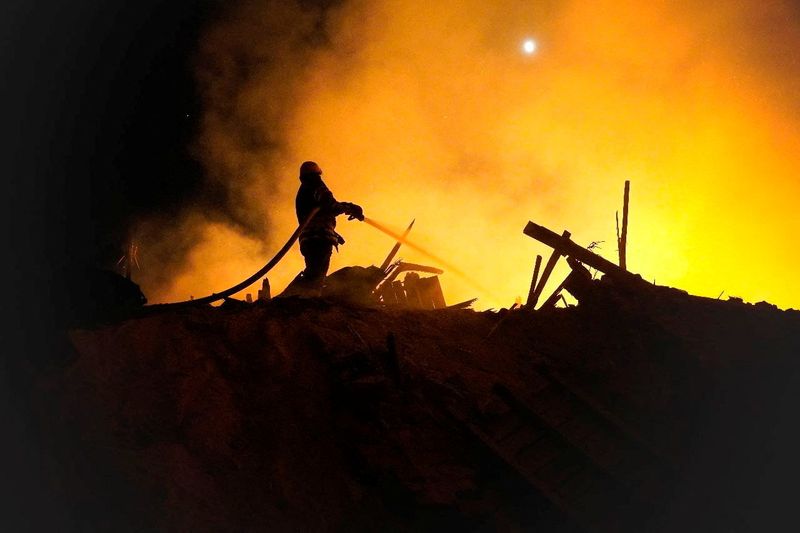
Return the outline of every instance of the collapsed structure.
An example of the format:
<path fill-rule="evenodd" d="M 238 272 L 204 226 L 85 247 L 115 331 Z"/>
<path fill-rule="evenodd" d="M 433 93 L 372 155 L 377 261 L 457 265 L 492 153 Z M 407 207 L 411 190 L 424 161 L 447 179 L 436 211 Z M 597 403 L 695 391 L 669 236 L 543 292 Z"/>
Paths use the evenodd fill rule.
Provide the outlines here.
<path fill-rule="evenodd" d="M 792 515 L 800 439 L 795 428 L 795 408 L 800 402 L 800 311 L 692 296 L 679 290 L 651 284 L 571 241 L 568 231 L 560 235 L 530 221 L 523 232 L 554 249 L 544 266 L 538 257 L 528 300 L 522 309 L 476 312 L 445 305 L 435 268 L 394 261 L 397 245 L 381 267 L 349 267 L 329 275 L 325 298 L 268 298 L 268 283 L 253 305 L 150 307 L 131 318 L 70 331 L 71 364 L 41 379 L 41 412 L 55 444 L 52 467 L 80 511 L 80 525 L 191 530 L 518 530 L 583 531 L 770 530 Z M 544 285 L 560 257 L 566 257 L 572 272 L 540 306 Z M 555 307 L 562 289 L 577 297 L 578 306 Z M 594 280 L 587 266 L 605 274 Z"/>

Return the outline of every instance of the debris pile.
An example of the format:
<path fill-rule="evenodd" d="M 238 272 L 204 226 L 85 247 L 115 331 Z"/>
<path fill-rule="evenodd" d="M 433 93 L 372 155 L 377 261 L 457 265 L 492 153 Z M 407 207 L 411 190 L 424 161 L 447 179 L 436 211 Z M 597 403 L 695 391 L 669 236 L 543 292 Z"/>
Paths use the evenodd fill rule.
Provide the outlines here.
<path fill-rule="evenodd" d="M 353 530 L 738 531 L 775 530 L 795 514 L 793 496 L 800 464 L 796 411 L 800 399 L 800 312 L 760 303 L 756 305 L 691 296 L 680 290 L 652 285 L 626 270 L 627 185 L 619 266 L 572 242 L 570 232 L 557 233 L 529 221 L 523 233 L 554 249 L 546 262 L 537 257 L 527 303 L 519 308 L 479 312 L 446 305 L 438 278 L 443 270 L 395 260 L 399 242 L 380 267 L 348 267 L 328 275 L 322 298 L 272 297 L 266 278 L 254 302 L 227 301 L 223 306 L 155 306 L 140 309 L 136 317 L 70 331 L 71 362 L 39 380 L 40 413 L 53 445 L 53 473 L 74 505 L 74 529 L 281 530 L 347 531 Z M 545 284 L 560 257 L 565 257 L 572 271 L 539 306 Z M 578 299 L 578 306 L 556 307 L 564 289 Z M 596 280 L 589 268 L 604 274 Z"/>
<path fill-rule="evenodd" d="M 55 473 L 75 507 L 80 527 L 211 530 L 541 529 L 549 531 L 629 531 L 768 526 L 786 516 L 797 458 L 793 410 L 800 388 L 800 313 L 756 305 L 692 297 L 672 289 L 655 288 L 644 296 L 637 287 L 606 278 L 589 281 L 579 305 L 530 313 L 518 311 L 414 310 L 343 305 L 322 299 L 280 298 L 239 307 L 154 310 L 139 318 L 69 333 L 75 359 L 40 382 L 43 426 L 51 429 Z"/>

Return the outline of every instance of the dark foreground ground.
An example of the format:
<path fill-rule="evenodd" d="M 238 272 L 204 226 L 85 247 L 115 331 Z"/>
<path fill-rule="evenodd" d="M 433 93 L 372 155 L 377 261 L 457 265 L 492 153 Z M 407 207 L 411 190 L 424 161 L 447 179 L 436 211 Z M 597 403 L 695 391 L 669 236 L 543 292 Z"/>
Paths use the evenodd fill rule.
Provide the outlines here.
<path fill-rule="evenodd" d="M 796 521 L 800 388 L 800 312 L 698 298 L 667 289 L 644 298 L 603 290 L 574 307 L 543 312 L 393 311 L 338 305 L 328 301 L 287 298 L 236 307 L 153 311 L 134 318 L 69 331 L 63 350 L 67 357 L 38 375 L 34 398 L 46 497 L 61 502 L 57 521 L 65 531 L 356 531 L 753 531 L 784 530 Z"/>

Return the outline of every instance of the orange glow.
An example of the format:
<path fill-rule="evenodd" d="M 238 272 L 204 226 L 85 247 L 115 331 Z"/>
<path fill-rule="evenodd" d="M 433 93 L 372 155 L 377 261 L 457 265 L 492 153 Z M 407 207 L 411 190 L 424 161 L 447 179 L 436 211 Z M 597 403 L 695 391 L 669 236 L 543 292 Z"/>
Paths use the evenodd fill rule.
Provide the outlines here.
<path fill-rule="evenodd" d="M 446 268 L 448 272 L 461 278 L 467 283 L 484 295 L 497 299 L 497 296 L 492 294 L 491 289 L 486 288 L 480 283 L 451 263 L 444 259 L 416 244 L 410 239 L 378 222 L 367 217 L 363 221 L 411 249 L 420 254 L 427 259 L 431 260 L 437 265 Z"/>
<path fill-rule="evenodd" d="M 551 252 L 521 233 L 529 219 L 559 232 L 568 228 L 576 242 L 604 241 L 598 253 L 616 262 L 615 211 L 621 209 L 623 181 L 632 180 L 627 266 L 645 278 L 707 296 L 728 295 L 800 308 L 800 284 L 795 281 L 800 223 L 796 204 L 800 198 L 800 62 L 800 30 L 790 2 L 745 0 L 714 7 L 703 2 L 573 1 L 551 2 L 463 0 L 456 2 L 364 0 L 344 2 L 325 20 L 326 37 L 311 47 L 305 37 L 317 26 L 315 15 L 272 1 L 243 3 L 206 32 L 198 56 L 198 78 L 206 98 L 206 113 L 197 151 L 213 183 L 224 186 L 239 225 L 209 219 L 189 209 L 194 229 L 188 238 L 186 217 L 168 227 L 143 226 L 142 258 L 179 238 L 195 244 L 171 277 L 155 276 L 159 265 L 143 264 L 141 283 L 151 302 L 179 300 L 224 289 L 258 269 L 296 227 L 293 203 L 300 161 L 319 161 L 326 181 L 339 200 L 360 203 L 366 215 L 399 227 L 416 217 L 412 240 L 490 287 L 493 297 L 480 294 L 467 282 L 446 272 L 441 279 L 447 302 L 479 297 L 478 308 L 509 306 L 528 290 L 535 255 Z M 347 239 L 331 266 L 379 264 L 394 242 L 388 237 L 343 217 L 338 229 Z M 277 293 L 302 269 L 302 257 L 295 249 L 269 276 Z M 531 58 L 519 53 L 520 42 L 530 33 L 548 44 Z M 398 256 L 411 262 L 432 263 L 417 251 L 405 246 Z M 550 280 L 553 287 L 566 275 L 563 261 Z"/>

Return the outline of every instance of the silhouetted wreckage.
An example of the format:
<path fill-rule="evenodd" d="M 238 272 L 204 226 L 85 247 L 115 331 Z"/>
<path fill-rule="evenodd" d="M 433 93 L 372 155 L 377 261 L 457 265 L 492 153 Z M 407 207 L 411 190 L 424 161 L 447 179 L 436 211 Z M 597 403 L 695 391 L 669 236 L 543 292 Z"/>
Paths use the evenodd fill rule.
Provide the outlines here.
<path fill-rule="evenodd" d="M 588 296 L 591 290 L 588 281 L 594 278 L 586 267 L 593 268 L 618 284 L 645 289 L 641 276 L 631 274 L 627 269 L 627 237 L 630 190 L 630 182 L 626 180 L 624 191 L 622 228 L 620 233 L 618 214 L 617 218 L 617 241 L 619 257 L 619 266 L 592 252 L 589 247 L 581 247 L 571 240 L 571 233 L 566 230 L 560 235 L 549 229 L 529 221 L 523 231 L 524 234 L 552 248 L 552 252 L 540 274 L 542 256 L 537 256 L 527 301 L 524 307 L 528 309 L 535 308 L 554 268 L 561 257 L 566 257 L 572 271 L 542 304 L 539 309 L 547 309 L 553 307 L 562 298 L 561 291 L 566 290 L 579 300 Z"/>
<path fill-rule="evenodd" d="M 415 223 L 413 219 L 380 267 L 345 267 L 327 277 L 322 296 L 363 305 L 417 309 L 442 309 L 447 307 L 438 276 L 445 272 L 441 269 L 429 266 L 393 260 Z M 524 234 L 552 248 L 552 253 L 542 269 L 542 256 L 537 256 L 527 301 L 523 307 L 529 310 L 535 309 L 554 269 L 560 258 L 565 257 L 572 271 L 539 306 L 540 310 L 552 308 L 563 298 L 561 293 L 564 289 L 579 300 L 590 297 L 596 285 L 589 283 L 593 278 L 587 267 L 591 268 L 604 275 L 618 286 L 625 286 L 630 290 L 649 291 L 649 286 L 640 276 L 632 274 L 626 268 L 626 259 L 630 182 L 625 181 L 622 227 L 620 232 L 619 219 L 617 215 L 617 242 L 619 253 L 619 266 L 592 252 L 589 247 L 582 247 L 571 240 L 571 233 L 565 230 L 560 236 L 551 230 L 530 221 L 523 230 Z M 464 308 L 469 306 L 476 300 L 470 300 L 450 307 Z M 284 294 L 292 294 L 291 285 Z M 433 275 L 422 278 L 419 273 Z M 404 280 L 398 279 L 404 273 Z"/>
<path fill-rule="evenodd" d="M 380 267 L 345 267 L 327 276 L 321 298 L 273 299 L 265 277 L 253 304 L 229 299 L 222 305 L 235 311 L 219 313 L 206 305 L 187 312 L 157 314 L 124 327 L 78 332 L 73 336 L 80 363 L 62 379 L 72 413 L 82 413 L 94 397 L 84 391 L 102 390 L 111 401 L 107 421 L 129 460 L 151 468 L 153 485 L 194 489 L 164 508 L 165 524 L 220 523 L 220 530 L 260 529 L 278 519 L 285 529 L 374 530 L 385 522 L 402 530 L 469 529 L 480 523 L 487 529 L 549 530 L 545 518 L 525 516 L 526 504 L 559 518 L 557 531 L 619 531 L 736 530 L 739 509 L 745 509 L 761 476 L 747 464 L 759 460 L 747 438 L 774 430 L 764 420 L 797 387 L 800 316 L 771 306 L 690 296 L 677 289 L 655 286 L 625 268 L 629 187 L 626 183 L 618 265 L 573 241 L 570 231 L 557 232 L 529 221 L 522 233 L 552 249 L 548 259 L 537 256 L 527 301 L 521 309 L 479 313 L 459 311 L 471 302 L 447 306 L 439 279 L 442 269 L 395 259 L 402 244 L 396 243 Z M 548 296 L 543 290 L 562 257 L 571 270 Z M 208 464 L 235 464 L 219 484 Z M 576 298 L 580 306 L 556 310 L 564 290 Z M 424 516 L 433 509 L 447 510 L 425 522 L 403 522 L 407 516 Z M 372 510 L 363 523 L 349 523 L 366 505 Z M 430 313 L 380 312 L 379 308 L 434 310 Z M 175 343 L 162 333 L 175 328 L 185 342 Z M 109 353 L 129 366 L 103 364 Z M 775 483 L 765 489 L 779 496 L 783 490 Z M 239 512 L 242 500 L 249 501 L 248 513 Z M 175 460 L 182 467 L 162 473 Z"/>
<path fill-rule="evenodd" d="M 345 267 L 327 276 L 320 296 L 325 298 L 357 305 L 412 309 L 443 309 L 447 307 L 438 276 L 444 273 L 443 269 L 399 260 L 394 260 L 403 242 L 398 240 L 379 267 L 372 266 L 368 267 L 353 266 Z M 297 283 L 302 273 L 283 291 L 280 296 L 304 296 L 301 283 Z M 400 238 L 405 239 L 414 225 L 413 219 Z M 474 300 L 457 305 L 456 307 L 468 307 Z"/>
<path fill-rule="evenodd" d="M 438 276 L 445 272 L 438 268 L 394 259 L 414 224 L 412 220 L 382 263 L 380 267 L 345 267 L 327 276 L 321 291 L 317 289 L 310 291 L 303 282 L 303 272 L 298 275 L 279 296 L 322 297 L 347 303 L 375 307 L 419 309 L 469 308 L 475 299 L 447 306 Z M 590 293 L 588 281 L 592 277 L 586 267 L 593 268 L 616 282 L 644 288 L 640 277 L 630 274 L 626 269 L 626 252 L 630 183 L 626 180 L 621 233 L 617 222 L 617 239 L 620 267 L 609 261 L 572 241 L 570 231 L 564 231 L 561 235 L 530 221 L 524 230 L 525 234 L 552 248 L 552 253 L 542 268 L 542 256 L 537 256 L 527 301 L 523 307 L 528 310 L 535 309 L 560 257 L 566 257 L 572 272 L 538 308 L 545 309 L 553 308 L 560 299 L 566 302 L 561 294 L 565 289 L 579 300 Z M 227 290 L 198 299 L 166 305 L 171 306 L 197 305 L 224 299 L 225 307 L 237 307 L 254 301 L 252 294 L 246 294 L 245 303 L 234 299 L 230 296 L 262 278 L 262 286 L 257 293 L 255 301 L 268 301 L 271 297 L 268 279 L 263 275 L 277 264 L 292 245 L 307 221 L 299 227 L 273 259 L 254 275 Z"/>
<path fill-rule="evenodd" d="M 534 271 L 534 276 L 531 286 L 536 288 L 531 291 L 527 304 L 528 307 L 534 307 L 556 263 L 561 257 L 565 257 L 572 270 L 565 280 L 560 284 L 540 308 L 549 308 L 556 304 L 562 290 L 566 290 L 578 300 L 590 296 L 592 275 L 586 267 L 590 267 L 602 273 L 619 285 L 624 285 L 634 289 L 638 288 L 644 290 L 648 284 L 639 276 L 633 274 L 585 248 L 573 242 L 570 238 L 570 233 L 566 231 L 559 235 L 551 230 L 529 221 L 524 230 L 525 234 L 552 248 L 553 252 L 539 279 L 537 280 L 538 264 L 542 261 L 537 257 L 537 266 Z"/>
<path fill-rule="evenodd" d="M 379 307 L 434 310 L 447 307 L 438 276 L 443 274 L 443 270 L 429 266 L 399 261 L 389 265 L 385 270 L 373 266 L 367 267 L 350 266 L 336 271 L 327 276 L 320 296 L 325 298 L 346 303 L 371 307 Z M 283 291 L 282 296 L 295 295 L 290 291 Z M 433 274 L 424 277 L 419 274 Z"/>

